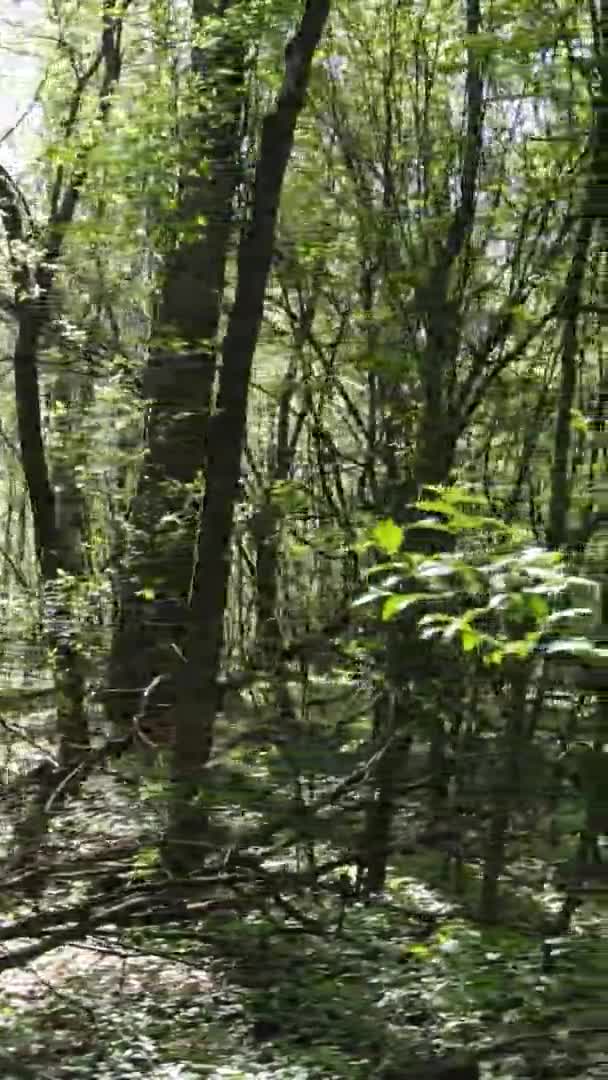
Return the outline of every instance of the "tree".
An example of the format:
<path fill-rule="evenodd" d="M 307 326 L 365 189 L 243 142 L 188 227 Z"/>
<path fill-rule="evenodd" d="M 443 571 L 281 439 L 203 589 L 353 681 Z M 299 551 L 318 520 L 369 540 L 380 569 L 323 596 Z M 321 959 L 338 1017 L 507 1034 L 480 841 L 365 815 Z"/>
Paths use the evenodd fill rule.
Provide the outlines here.
<path fill-rule="evenodd" d="M 275 108 L 264 120 L 254 183 L 251 219 L 243 231 L 238 251 L 236 292 L 222 348 L 222 366 L 214 421 L 209 435 L 206 483 L 197 547 L 192 596 L 193 623 L 180 680 L 175 718 L 175 745 L 172 774 L 176 793 L 171 802 L 172 818 L 168 835 L 172 860 L 185 865 L 199 854 L 197 846 L 205 819 L 198 805 L 204 768 L 212 751 L 225 610 L 230 569 L 231 535 L 239 489 L 251 367 L 259 333 L 272 257 L 281 189 L 294 142 L 296 124 L 305 101 L 313 58 L 329 14 L 329 0 L 308 0 L 299 25 L 285 49 L 285 71 Z"/>
<path fill-rule="evenodd" d="M 191 84 L 174 132 L 180 146 L 176 212 L 171 222 L 160 291 L 151 328 L 151 346 L 141 381 L 142 402 L 147 402 L 146 455 L 129 516 L 128 562 L 120 589 L 120 619 L 115 628 L 109 672 L 111 719 L 122 732 L 135 712 L 138 697 L 156 676 L 174 673 L 187 642 L 196 523 L 205 463 L 208 425 L 216 367 L 216 339 L 220 320 L 234 218 L 235 195 L 242 175 L 242 150 L 248 18 L 246 4 L 195 0 L 192 11 L 194 41 L 190 61 Z M 161 714 L 174 700 L 173 681 L 160 682 L 154 705 Z"/>

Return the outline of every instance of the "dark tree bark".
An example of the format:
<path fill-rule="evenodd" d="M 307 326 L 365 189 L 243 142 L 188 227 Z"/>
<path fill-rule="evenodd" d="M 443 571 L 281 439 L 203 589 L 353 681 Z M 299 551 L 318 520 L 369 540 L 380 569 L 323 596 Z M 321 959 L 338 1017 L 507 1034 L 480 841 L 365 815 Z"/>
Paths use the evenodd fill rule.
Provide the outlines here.
<path fill-rule="evenodd" d="M 453 296 L 453 268 L 464 253 L 475 222 L 478 184 L 483 142 L 484 90 L 481 58 L 472 45 L 467 52 L 466 101 L 467 115 L 460 180 L 460 198 L 452 217 L 444 240 L 436 245 L 428 272 L 415 297 L 415 310 L 425 329 L 426 345 L 419 362 L 424 404 L 417 439 L 417 467 L 415 477 L 417 484 L 441 483 L 449 472 L 459 429 L 458 418 L 450 414 L 448 387 L 455 371 L 461 340 L 462 298 Z M 481 0 L 468 0 L 466 7 L 466 31 L 471 39 L 481 30 Z"/>
<path fill-rule="evenodd" d="M 571 481 L 570 471 L 571 425 L 571 412 L 574 405 L 577 379 L 578 349 L 577 325 L 580 314 L 589 253 L 596 226 L 602 243 L 608 234 L 608 0 L 592 0 L 591 9 L 594 14 L 594 49 L 599 81 L 598 89 L 592 93 L 592 124 L 590 140 L 591 161 L 582 203 L 574 251 L 563 296 L 564 329 L 563 333 L 561 378 L 554 441 L 554 457 L 551 478 L 551 492 L 547 533 L 548 543 L 555 548 L 563 547 L 568 538 L 568 515 L 570 507 Z"/>
<path fill-rule="evenodd" d="M 570 453 L 572 437 L 572 410 L 575 401 L 579 355 L 577 326 L 579 317 L 587 263 L 593 233 L 594 219 L 583 211 L 575 241 L 575 248 L 565 288 L 563 304 L 564 325 L 562 343 L 560 383 L 554 441 L 553 462 L 551 472 L 551 493 L 547 531 L 547 539 L 550 546 L 556 548 L 563 546 L 567 539 L 571 481 L 570 476 Z M 588 191 L 586 202 L 590 200 L 592 194 Z"/>
<path fill-rule="evenodd" d="M 207 20 L 216 19 L 212 45 L 192 48 L 191 67 L 198 93 L 199 111 L 184 124 L 185 160 L 180 188 L 178 223 L 184 234 L 167 256 L 160 299 L 152 331 L 153 342 L 143 380 L 143 398 L 148 402 L 147 453 L 130 514 L 131 552 L 121 586 L 120 615 L 113 639 L 109 669 L 108 712 L 117 729 L 122 731 L 135 712 L 138 695 L 159 674 L 174 676 L 186 644 L 198 505 L 202 491 L 208 418 L 216 370 L 216 343 L 232 229 L 235 192 L 240 176 L 240 151 L 244 94 L 245 39 L 237 20 L 240 4 L 215 0 L 193 0 L 194 28 L 204 36 Z M 153 711 L 160 715 L 175 701 L 175 678 L 168 678 L 159 684 Z"/>
<path fill-rule="evenodd" d="M 367 896 L 380 894 L 384 890 L 388 864 L 392 847 L 392 830 L 397 802 L 399 781 L 406 775 L 411 736 L 408 730 L 408 716 L 403 701 L 397 699 L 394 692 L 381 695 L 376 704 L 374 718 L 374 735 L 378 750 L 391 738 L 393 742 L 381 756 L 372 776 L 370 795 L 366 806 L 365 817 L 359 860 L 363 875 L 361 886 Z"/>
<path fill-rule="evenodd" d="M 167 846 L 173 863 L 188 866 L 200 859 L 197 847 L 207 819 L 198 802 L 204 770 L 212 748 L 217 707 L 217 687 L 223 641 L 225 609 L 230 569 L 231 539 L 235 508 L 238 500 L 251 368 L 260 328 L 273 251 L 277 216 L 282 186 L 293 145 L 297 121 L 305 102 L 313 58 L 329 15 L 330 0 L 307 0 L 300 24 L 285 50 L 285 72 L 275 108 L 264 120 L 255 178 L 251 219 L 242 236 L 238 253 L 236 294 L 222 350 L 222 364 L 216 414 L 210 427 L 208 441 L 207 477 L 192 591 L 192 626 L 187 648 L 187 662 L 181 669 L 176 710 L 175 743 L 172 771 L 174 790 Z"/>
<path fill-rule="evenodd" d="M 522 664 L 520 668 L 514 668 L 511 678 L 510 695 L 504 733 L 498 743 L 498 754 L 492 812 L 490 818 L 486 840 L 479 912 L 481 920 L 489 924 L 496 922 L 499 916 L 499 880 L 506 862 L 508 835 L 513 809 L 517 806 L 521 783 L 521 766 L 526 747 L 529 743 L 529 728 L 527 724 L 526 697 L 529 675 L 528 669 Z"/>

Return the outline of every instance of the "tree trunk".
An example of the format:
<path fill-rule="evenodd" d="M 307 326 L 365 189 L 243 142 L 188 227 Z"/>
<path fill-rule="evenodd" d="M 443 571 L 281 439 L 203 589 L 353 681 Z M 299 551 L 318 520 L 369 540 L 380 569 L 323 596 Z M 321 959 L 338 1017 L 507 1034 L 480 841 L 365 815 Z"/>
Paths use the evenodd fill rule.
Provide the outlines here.
<path fill-rule="evenodd" d="M 194 31 L 204 35 L 207 20 L 214 19 L 212 46 L 192 49 L 191 69 L 198 82 L 199 113 L 187 122 L 184 172 L 178 210 L 178 225 L 184 233 L 166 259 L 161 296 L 152 331 L 152 347 L 143 379 L 143 396 L 149 403 L 146 458 L 128 520 L 131 546 L 127 572 L 121 582 L 120 617 L 114 633 L 108 675 L 108 715 L 119 732 L 131 720 L 140 694 L 159 674 L 173 676 L 160 683 L 153 708 L 159 714 L 175 702 L 175 673 L 186 645 L 198 508 L 202 491 L 208 421 L 216 369 L 216 344 L 233 222 L 233 203 L 239 178 L 244 82 L 245 41 L 233 15 L 239 5 L 208 0 L 193 0 Z"/>
<path fill-rule="evenodd" d="M 416 435 L 416 460 L 411 474 L 403 480 L 396 477 L 391 449 L 384 455 L 388 465 L 384 501 L 397 522 L 408 524 L 415 516 L 410 505 L 425 484 L 445 484 L 449 478 L 459 427 L 449 414 L 445 377 L 455 368 L 460 342 L 460 315 L 457 302 L 451 297 L 451 269 L 462 253 L 474 222 L 477 184 L 482 142 L 483 86 L 479 59 L 472 47 L 468 54 L 467 85 L 467 129 L 461 176 L 459 203 L 452 217 L 444 242 L 436 245 L 434 261 L 427 278 L 417 290 L 415 301 L 416 316 L 426 331 L 426 344 L 420 357 L 419 368 L 423 394 L 422 413 Z M 375 798 L 367 808 L 364 846 L 368 887 L 381 890 L 385 881 L 388 840 L 394 812 L 394 770 L 398 764 L 390 753 L 381 761 Z M 415 626 L 410 629 L 410 646 L 407 663 L 389 660 L 391 686 L 397 689 L 411 679 L 420 679 L 424 665 L 420 663 L 420 643 L 415 640 L 417 633 Z M 473 36 L 479 31 L 481 20 L 479 0 L 469 0 L 466 11 L 467 32 Z M 433 534 L 409 533 L 406 547 L 432 553 Z M 403 629 L 396 626 L 389 631 L 388 658 L 403 652 L 396 645 L 396 639 L 403 636 Z M 364 297 L 368 316 L 371 309 L 371 283 L 365 282 Z M 391 443 L 394 436 L 389 429 L 386 433 Z"/>
<path fill-rule="evenodd" d="M 71 613 L 58 578 L 59 572 L 78 576 L 82 571 L 82 555 L 81 538 L 70 526 L 71 515 L 66 505 L 63 520 L 58 515 L 58 503 L 50 478 L 42 432 L 38 377 L 38 356 L 40 337 L 47 320 L 46 304 L 39 301 L 28 301 L 20 307 L 18 332 L 14 355 L 14 371 L 17 417 L 22 460 L 32 511 L 36 551 L 44 589 L 47 621 L 47 640 L 54 654 L 54 673 L 57 696 L 57 723 L 58 755 L 61 766 L 70 771 L 88 747 L 88 732 L 84 708 L 84 683 L 77 651 L 74 647 Z"/>
<path fill-rule="evenodd" d="M 486 844 L 480 901 L 480 920 L 490 924 L 496 922 L 499 916 L 499 880 L 505 864 L 508 835 L 512 811 L 517 804 L 520 787 L 520 766 L 528 735 L 526 720 L 526 693 L 528 682 L 528 672 L 523 668 L 512 673 L 511 696 L 504 734 L 498 745 L 501 753 L 494 796 L 494 807 L 491 815 Z"/>
<path fill-rule="evenodd" d="M 80 529 L 74 529 L 73 507 L 60 517 L 58 500 L 50 477 L 41 419 L 39 367 L 42 337 L 53 319 L 54 285 L 66 235 L 72 224 L 86 177 L 92 145 L 87 141 L 76 153 L 72 169 L 67 176 L 62 165 L 57 169 L 51 195 L 51 206 L 35 267 L 31 270 L 22 255 L 23 243 L 32 244 L 36 233 L 25 200 L 4 169 L 0 166 L 0 216 L 8 237 L 15 292 L 17 331 L 13 360 L 17 423 L 22 465 L 31 508 L 36 554 L 45 595 L 47 642 L 52 652 L 57 703 L 56 729 L 61 777 L 47 771 L 33 807 L 16 830 L 16 839 L 25 838 L 28 844 L 36 844 L 49 818 L 49 794 L 55 792 L 54 809 L 78 782 L 78 765 L 89 748 L 88 726 L 84 706 L 84 684 L 79 653 L 75 646 L 73 618 L 63 578 L 80 577 L 84 565 Z M 85 76 L 80 76 L 67 103 L 64 135 L 70 138 L 80 117 L 84 90 L 99 70 L 103 71 L 97 98 L 97 116 L 101 129 L 107 121 L 111 102 L 121 74 L 122 16 L 106 1 L 102 7 L 99 46 Z M 72 477 L 70 490 L 76 490 Z"/>
<path fill-rule="evenodd" d="M 394 737 L 394 742 L 381 757 L 372 779 L 372 788 L 366 808 L 365 821 L 359 858 L 363 874 L 362 886 L 366 896 L 382 894 L 385 887 L 389 856 L 391 851 L 391 839 L 399 782 L 405 774 L 411 739 L 406 727 L 407 718 L 402 702 L 395 700 L 394 694 L 387 692 L 381 696 L 376 704 L 374 722 L 376 743 L 379 750 L 389 738 Z"/>
<path fill-rule="evenodd" d="M 308 0 L 298 29 L 285 50 L 285 74 L 275 109 L 264 120 L 255 177 L 252 216 L 239 245 L 236 294 L 222 350 L 222 364 L 216 414 L 210 427 L 208 443 L 207 477 L 192 591 L 192 626 L 187 648 L 187 662 L 181 669 L 176 710 L 175 745 L 172 769 L 174 787 L 168 835 L 168 852 L 172 862 L 185 868 L 201 860 L 196 848 L 207 821 L 198 799 L 204 771 L 212 748 L 217 707 L 217 684 L 223 643 L 224 617 L 230 569 L 231 538 L 235 507 L 238 501 L 242 449 L 245 435 L 251 366 L 258 338 L 271 263 L 281 191 L 294 140 L 296 124 L 305 101 L 313 58 L 329 14 L 330 0 Z"/>
<path fill-rule="evenodd" d="M 255 653 L 264 668 L 271 670 L 276 666 L 283 644 L 279 613 L 280 591 L 279 578 L 283 512 L 273 501 L 273 487 L 288 480 L 295 458 L 299 439 L 308 409 L 304 407 L 298 414 L 292 426 L 290 422 L 292 402 L 297 383 L 299 363 L 306 336 L 310 333 L 314 318 L 315 302 L 311 300 L 295 333 L 295 354 L 289 365 L 278 404 L 276 430 L 276 436 L 270 452 L 271 470 L 263 494 L 263 503 L 252 517 L 250 529 L 255 549 L 255 602 L 256 606 Z"/>
<path fill-rule="evenodd" d="M 547 531 L 548 541 L 552 547 L 561 547 L 567 538 L 571 480 L 569 470 L 571 435 L 571 411 L 574 403 L 577 377 L 578 351 L 577 323 L 581 304 L 590 247 L 596 222 L 602 239 L 608 237 L 608 198 L 606 194 L 608 182 L 608 0 L 599 0 L 597 16 L 597 52 L 594 58 L 598 69 L 599 85 L 592 102 L 593 116 L 590 140 L 591 161 L 582 204 L 574 251 L 563 295 L 564 329 L 563 333 L 561 381 L 554 439 L 554 458 L 551 476 L 551 493 Z"/>
<path fill-rule="evenodd" d="M 551 473 L 551 491 L 547 537 L 550 547 L 560 548 L 566 541 L 568 528 L 568 514 L 570 503 L 570 459 L 572 412 L 575 400 L 579 360 L 577 326 L 588 257 L 593 231 L 593 219 L 585 214 L 581 219 L 575 242 L 575 249 L 567 279 L 564 298 L 564 326 L 562 344 L 561 374 L 554 442 L 553 463 Z"/>
<path fill-rule="evenodd" d="M 73 221 L 83 185 L 86 179 L 91 146 L 87 145 L 77 154 L 71 174 L 66 180 L 62 166 L 58 169 L 52 192 L 50 213 L 43 239 L 42 253 L 33 272 L 21 260 L 19 246 L 24 240 L 31 242 L 33 229 L 26 202 L 3 169 L 0 175 L 0 212 L 11 246 L 11 257 L 16 295 L 15 307 L 18 327 L 13 359 L 17 421 L 22 464 L 32 512 L 35 545 L 43 586 L 55 609 L 50 612 L 49 643 L 55 655 L 55 679 L 58 698 L 57 727 L 60 763 L 69 772 L 88 747 L 88 731 L 83 709 L 84 685 L 77 651 L 74 647 L 70 612 L 61 596 L 60 574 L 80 575 L 83 565 L 80 531 L 74 530 L 71 510 L 62 519 L 58 515 L 58 502 L 50 477 L 42 431 L 39 377 L 40 340 L 52 317 L 53 288 L 66 234 Z M 111 100 L 121 75 L 121 50 L 122 18 L 105 2 L 102 12 L 99 48 L 83 83 L 79 81 L 67 106 L 65 136 L 70 137 L 80 115 L 83 90 L 100 67 L 103 72 L 97 103 L 98 118 L 102 125 L 107 122 Z"/>

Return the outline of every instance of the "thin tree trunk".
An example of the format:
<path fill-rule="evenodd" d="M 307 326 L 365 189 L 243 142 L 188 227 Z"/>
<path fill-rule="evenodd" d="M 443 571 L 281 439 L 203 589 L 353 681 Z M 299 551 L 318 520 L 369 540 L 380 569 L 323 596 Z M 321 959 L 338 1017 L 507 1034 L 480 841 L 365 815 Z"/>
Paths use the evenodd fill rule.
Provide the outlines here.
<path fill-rule="evenodd" d="M 481 58 L 472 42 L 467 51 L 466 101 L 467 105 L 467 122 L 460 179 L 460 199 L 451 219 L 445 240 L 436 245 L 435 254 L 426 279 L 417 291 L 415 307 L 425 329 L 426 343 L 420 362 L 421 378 L 424 396 L 424 408 L 418 434 L 418 465 L 415 478 L 418 484 L 437 483 L 436 476 L 447 477 L 458 433 L 456 420 L 449 415 L 448 388 L 453 378 L 460 346 L 462 313 L 459 307 L 463 299 L 452 296 L 452 269 L 464 252 L 475 222 L 478 180 L 483 141 L 484 91 Z M 471 41 L 481 31 L 481 0 L 466 0 L 466 31 Z"/>
<path fill-rule="evenodd" d="M 423 406 L 417 434 L 416 461 L 411 475 L 402 483 L 395 483 L 389 476 L 389 500 L 394 518 L 403 523 L 411 522 L 413 514 L 410 504 L 424 484 L 443 484 L 448 480 L 456 443 L 457 427 L 448 415 L 445 376 L 455 365 L 460 343 L 460 317 L 457 304 L 450 295 L 451 269 L 462 253 L 473 226 L 475 215 L 477 186 L 482 144 L 483 88 L 480 60 L 474 49 L 469 48 L 466 88 L 467 106 L 467 126 L 460 182 L 460 200 L 451 220 L 445 241 L 437 246 L 434 263 L 424 284 L 418 289 L 415 303 L 417 314 L 425 327 L 427 342 L 420 360 L 420 368 L 423 391 Z M 395 808 L 394 801 L 395 769 L 402 766 L 393 755 L 389 754 L 382 759 L 375 799 L 368 807 L 365 831 L 368 887 L 382 888 L 386 873 L 386 853 Z M 405 664 L 389 660 L 391 685 L 398 690 L 409 679 L 420 678 L 419 662 L 420 643 L 415 640 L 417 630 L 413 626 L 410 631 L 409 663 Z M 474 35 L 479 32 L 481 24 L 480 0 L 468 0 L 466 11 L 467 34 Z M 400 653 L 398 642 L 403 640 L 404 629 L 394 626 L 389 633 L 389 658 Z M 422 551 L 431 550 L 432 537 L 410 534 L 406 544 Z M 374 832 L 382 836 L 378 853 L 370 842 Z"/>
<path fill-rule="evenodd" d="M 513 671 L 511 697 L 504 735 L 499 744 L 501 759 L 498 763 L 498 772 L 494 795 L 494 808 L 491 815 L 486 843 L 480 900 L 480 919 L 488 924 L 496 922 L 499 915 L 499 880 L 506 861 L 508 834 L 513 809 L 517 804 L 520 787 L 521 763 L 525 746 L 528 741 L 528 731 L 526 721 L 526 693 L 528 682 L 526 669 Z"/>
<path fill-rule="evenodd" d="M 395 699 L 394 693 L 388 692 L 380 696 L 376 704 L 374 721 L 375 738 L 379 748 L 394 735 L 394 743 L 381 757 L 372 780 L 372 788 L 366 808 L 364 826 L 359 859 L 363 874 L 362 887 L 365 894 L 369 896 L 381 894 L 385 888 L 388 863 L 392 846 L 392 832 L 397 803 L 399 783 L 405 775 L 411 740 L 407 727 L 407 717 L 402 702 Z"/>
<path fill-rule="evenodd" d="M 604 239 L 608 236 L 608 198 L 606 194 L 608 182 L 608 0 L 599 0 L 596 17 L 595 56 L 599 78 L 599 87 L 594 97 L 591 139 L 591 162 L 585 190 L 576 240 L 563 298 L 564 322 L 561 381 L 554 441 L 554 459 L 551 477 L 551 493 L 547 531 L 548 542 L 554 548 L 562 547 L 567 538 L 571 481 L 569 471 L 571 436 L 571 411 L 575 400 L 578 350 L 577 325 L 581 304 L 590 247 L 596 222 L 599 226 L 600 237 Z"/>
<path fill-rule="evenodd" d="M 0 212 L 11 246 L 11 256 L 16 295 L 17 334 L 13 359 L 17 421 L 22 464 L 32 512 L 36 553 L 45 592 L 50 602 L 48 640 L 55 656 L 54 669 L 58 699 L 57 724 L 60 764 L 68 771 L 72 770 L 88 746 L 88 730 L 83 708 L 84 684 L 77 651 L 74 647 L 70 606 L 61 595 L 60 574 L 79 575 L 83 565 L 80 534 L 72 529 L 69 514 L 61 519 L 58 515 L 58 501 L 51 481 L 42 431 L 39 376 L 40 343 L 52 317 L 53 288 L 66 233 L 72 223 L 86 176 L 91 146 L 77 153 L 72 172 L 66 182 L 62 168 L 58 169 L 51 197 L 51 210 L 44 237 L 42 254 L 33 273 L 19 258 L 19 244 L 32 238 L 32 224 L 25 202 L 3 169 L 0 174 Z M 121 74 L 122 15 L 128 7 L 130 0 L 125 0 L 119 9 L 107 0 L 103 7 L 99 47 L 86 72 L 79 80 L 67 107 L 66 138 L 72 135 L 81 109 L 83 92 L 100 69 L 103 73 L 98 93 L 97 112 L 102 125 L 107 121 L 110 105 Z"/>
<path fill-rule="evenodd" d="M 87 175 L 91 144 L 87 144 L 76 153 L 73 168 L 67 179 L 62 165 L 57 170 L 51 194 L 51 209 L 41 243 L 42 251 L 33 270 L 22 260 L 20 245 L 33 243 L 34 230 L 26 202 L 4 169 L 0 168 L 0 215 L 8 237 L 14 283 L 17 330 L 13 361 L 17 423 L 22 465 L 32 514 L 35 547 L 44 593 L 47 644 L 52 652 L 57 705 L 56 724 L 60 778 L 51 769 L 45 771 L 35 798 L 15 830 L 16 845 L 24 855 L 36 847 L 47 825 L 51 808 L 50 794 L 55 793 L 54 810 L 79 782 L 79 765 L 89 747 L 88 725 L 84 708 L 84 682 L 78 650 L 75 646 L 73 615 L 62 577 L 79 576 L 84 568 L 80 532 L 72 528 L 71 513 L 62 516 L 50 474 L 42 428 L 39 369 L 41 342 L 53 316 L 54 285 L 65 239 L 73 220 Z M 65 139 L 73 136 L 81 112 L 84 90 L 102 72 L 97 99 L 97 117 L 102 127 L 107 121 L 110 107 L 121 73 L 122 18 L 131 0 L 124 0 L 120 6 L 103 0 L 99 46 L 85 73 L 79 77 L 66 107 Z"/>
<path fill-rule="evenodd" d="M 315 311 L 315 303 L 313 298 L 301 315 L 301 324 L 295 330 L 294 355 L 287 371 L 277 409 L 276 438 L 271 447 L 271 471 L 263 496 L 263 502 L 251 521 L 251 532 L 255 547 L 256 655 L 264 666 L 271 671 L 277 665 L 283 644 L 279 613 L 279 575 L 283 512 L 272 500 L 273 487 L 288 480 L 294 462 L 299 440 L 308 410 L 306 406 L 299 411 L 292 426 L 291 421 L 291 410 L 304 343 L 311 330 Z"/>
<path fill-rule="evenodd" d="M 557 549 L 565 543 L 567 536 L 571 481 L 569 468 L 572 426 L 572 410 L 575 400 L 579 359 L 577 326 L 587 263 L 594 225 L 593 218 L 586 213 L 580 221 L 575 243 L 575 249 L 569 272 L 564 295 L 564 325 L 562 345 L 561 373 L 554 441 L 554 453 L 551 474 L 551 493 L 547 531 L 548 544 Z"/>
<path fill-rule="evenodd" d="M 200 859 L 196 846 L 207 819 L 198 802 L 204 769 L 212 749 L 217 705 L 217 684 L 223 643 L 224 617 L 230 569 L 231 539 L 235 508 L 238 500 L 251 368 L 260 328 L 272 256 L 281 191 L 294 140 L 297 121 L 305 101 L 313 58 L 329 15 L 330 0 L 307 0 L 298 30 L 286 47 L 284 78 L 275 109 L 264 120 L 255 177 L 252 216 L 239 245 L 236 294 L 222 350 L 222 365 L 216 415 L 209 429 L 207 477 L 192 593 L 193 629 L 188 644 L 186 664 L 182 667 L 176 711 L 175 746 L 172 769 L 174 793 L 170 808 L 168 847 L 171 860 L 179 866 L 189 866 Z"/>
<path fill-rule="evenodd" d="M 54 673 L 57 696 L 57 723 L 58 754 L 60 765 L 67 770 L 73 768 L 88 746 L 88 732 L 84 709 L 84 682 L 77 651 L 74 647 L 71 613 L 58 578 L 59 573 L 78 576 L 82 570 L 81 539 L 69 526 L 69 512 L 61 519 L 58 514 L 59 503 L 50 479 L 42 433 L 38 376 L 38 357 L 40 336 L 46 323 L 46 305 L 38 301 L 30 301 L 20 310 L 18 334 L 14 354 L 14 372 L 17 418 L 22 461 L 32 509 L 36 550 L 44 589 L 47 621 L 47 640 L 54 654 Z"/>

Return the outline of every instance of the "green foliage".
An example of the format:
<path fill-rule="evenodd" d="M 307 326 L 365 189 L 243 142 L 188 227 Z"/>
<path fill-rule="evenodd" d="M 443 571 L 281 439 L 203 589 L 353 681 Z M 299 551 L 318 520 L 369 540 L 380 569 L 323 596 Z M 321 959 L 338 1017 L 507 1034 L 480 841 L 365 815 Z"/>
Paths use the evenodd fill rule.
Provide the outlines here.
<path fill-rule="evenodd" d="M 355 0 L 332 6 L 331 25 L 318 52 L 286 182 L 255 363 L 222 649 L 191 603 L 190 577 L 215 585 L 215 566 L 191 566 L 207 470 L 205 415 L 191 440 L 178 438 L 190 397 L 171 367 L 189 343 L 163 320 L 163 282 L 173 285 L 177 303 L 200 296 L 212 219 L 188 202 L 209 175 L 213 143 L 225 121 L 220 90 L 235 75 L 229 46 L 245 43 L 246 72 L 237 183 L 217 352 L 238 284 L 237 239 L 248 231 L 262 124 L 284 76 L 284 48 L 306 5 L 280 0 L 126 5 L 121 76 L 107 121 L 98 110 L 103 64 L 85 78 L 100 40 L 100 4 L 57 0 L 30 41 L 50 63 L 35 106 L 35 147 L 12 137 L 36 227 L 24 250 L 0 235 L 0 334 L 7 358 L 15 341 L 20 259 L 32 266 L 71 182 L 78 181 L 77 212 L 60 230 L 63 244 L 43 335 L 27 361 L 38 368 L 43 444 L 57 522 L 65 524 L 77 560 L 40 590 L 36 545 L 21 473 L 30 438 L 19 443 L 14 388 L 8 376 L 0 390 L 2 689 L 3 838 L 2 965 L 23 938 L 41 951 L 35 979 L 8 971 L 2 989 L 0 1066 L 3 1076 L 189 1078 L 391 1080 L 454 1051 L 472 1049 L 502 1077 L 580 1076 L 594 1039 L 574 1032 L 573 1011 L 591 1026 L 607 979 L 600 866 L 592 898 L 573 871 L 559 894 L 549 887 L 574 860 L 579 831 L 606 831 L 605 690 L 605 440 L 598 377 L 604 314 L 595 283 L 606 243 L 595 221 L 586 264 L 580 239 L 600 68 L 594 6 L 515 0 L 476 4 Z M 173 708 L 161 710 L 169 732 L 150 766 L 134 746 L 116 762 L 114 736 L 128 737 L 138 702 L 127 704 L 117 733 L 89 689 L 123 694 L 106 676 L 125 568 L 145 536 L 133 527 L 133 500 L 146 504 L 156 550 L 134 588 L 135 625 L 128 662 L 138 697 L 142 661 L 175 679 L 181 705 L 185 637 L 195 684 L 211 650 L 231 674 L 243 670 L 248 691 L 217 718 L 211 755 L 192 801 L 208 819 L 196 875 L 186 882 L 165 865 L 164 826 L 181 788 Z M 67 643 L 81 662 L 85 695 L 75 744 L 83 756 L 68 776 L 55 766 L 56 705 L 70 702 L 47 685 L 50 666 L 59 677 Z M 165 420 L 168 450 L 196 480 L 172 485 L 169 513 L 146 454 L 146 439 Z M 561 479 L 568 494 L 568 536 L 560 555 L 543 547 L 548 508 Z M 479 893 L 492 877 L 501 887 L 495 927 L 478 925 Z M 367 898 L 365 869 L 386 848 L 386 895 Z M 555 415 L 563 406 L 569 440 L 563 477 L 556 476 Z M 141 379 L 152 354 L 165 362 L 166 384 Z M 166 599 L 188 610 L 183 624 L 160 625 Z M 564 930 L 559 911 L 579 891 L 585 904 Z M 82 915 L 83 898 L 111 914 L 91 929 Z M 571 401 L 565 402 L 569 334 L 576 359 Z M 64 932 L 87 946 L 63 964 Z M 206 703 L 194 700 L 186 727 L 193 738 Z M 171 570 L 179 563 L 188 584 L 171 591 Z M 186 283 L 180 257 L 187 248 L 194 281 Z M 179 962 L 171 975 L 158 953 Z M 199 393 L 195 353 L 191 397 Z M 552 968 L 541 946 L 550 934 Z M 208 361 L 211 342 L 194 342 Z M 58 926 L 57 949 L 43 953 Z"/>
<path fill-rule="evenodd" d="M 485 664 L 500 664 L 508 658 L 527 659 L 539 654 L 587 659 L 598 667 L 605 663 L 606 650 L 595 645 L 589 637 L 570 638 L 565 635 L 577 624 L 589 629 L 593 626 L 594 608 L 553 607 L 577 591 L 586 590 L 597 608 L 597 587 L 592 580 L 572 578 L 555 553 L 536 547 L 518 545 L 518 529 L 508 530 L 500 519 L 470 512 L 482 500 L 455 487 L 416 504 L 416 509 L 430 512 L 434 516 L 416 524 L 440 528 L 457 539 L 457 552 L 429 559 L 407 553 L 407 533 L 388 520 L 373 528 L 373 540 L 388 554 L 397 554 L 404 542 L 403 560 L 372 567 L 369 574 L 387 576 L 354 602 L 361 606 L 381 599 L 381 619 L 389 621 L 409 608 L 425 611 L 416 618 L 422 639 L 437 639 L 444 643 L 458 642 L 465 653 L 475 652 Z M 490 536 L 498 538 L 490 545 L 496 552 L 488 559 L 487 543 Z"/>

